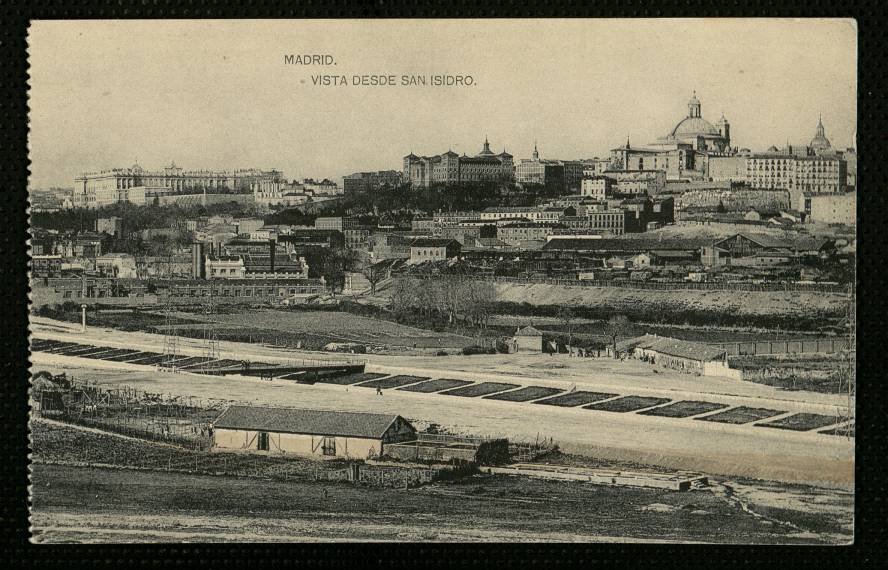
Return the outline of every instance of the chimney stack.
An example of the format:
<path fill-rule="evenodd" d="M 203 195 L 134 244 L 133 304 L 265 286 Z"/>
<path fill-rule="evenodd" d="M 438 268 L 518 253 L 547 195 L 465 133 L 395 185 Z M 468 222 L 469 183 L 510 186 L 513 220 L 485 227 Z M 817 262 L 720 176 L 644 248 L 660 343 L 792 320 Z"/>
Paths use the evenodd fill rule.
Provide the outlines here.
<path fill-rule="evenodd" d="M 269 239 L 270 261 L 270 271 L 273 275 L 275 272 L 275 262 L 276 240 L 274 239 Z"/>

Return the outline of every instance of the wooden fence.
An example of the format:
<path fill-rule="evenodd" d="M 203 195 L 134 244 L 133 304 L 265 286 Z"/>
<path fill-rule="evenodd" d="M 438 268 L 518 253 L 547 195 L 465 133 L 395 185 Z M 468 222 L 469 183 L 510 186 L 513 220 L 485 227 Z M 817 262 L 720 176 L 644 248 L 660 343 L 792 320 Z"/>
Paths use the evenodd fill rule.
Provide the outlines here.
<path fill-rule="evenodd" d="M 711 343 L 712 346 L 717 346 L 726 350 L 729 357 L 734 356 L 774 355 L 783 354 L 832 354 L 848 350 L 850 342 L 845 338 L 831 338 L 825 339 L 777 340 L 718 343 Z"/>

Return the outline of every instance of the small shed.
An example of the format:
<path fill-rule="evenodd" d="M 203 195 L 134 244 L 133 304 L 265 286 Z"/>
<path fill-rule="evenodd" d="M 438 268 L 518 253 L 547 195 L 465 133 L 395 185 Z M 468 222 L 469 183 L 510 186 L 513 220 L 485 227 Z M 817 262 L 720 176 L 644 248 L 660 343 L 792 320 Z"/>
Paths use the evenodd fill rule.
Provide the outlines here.
<path fill-rule="evenodd" d="M 539 353 L 543 352 L 543 333 L 529 324 L 528 326 L 523 327 L 519 327 L 510 342 L 510 352 L 534 352 Z"/>
<path fill-rule="evenodd" d="M 231 406 L 222 413 L 214 423 L 213 447 L 220 450 L 241 450 L 285 454 L 296 454 L 359 458 L 377 457 L 383 454 L 385 445 L 415 439 L 416 431 L 412 425 L 399 415 L 250 406 Z"/>

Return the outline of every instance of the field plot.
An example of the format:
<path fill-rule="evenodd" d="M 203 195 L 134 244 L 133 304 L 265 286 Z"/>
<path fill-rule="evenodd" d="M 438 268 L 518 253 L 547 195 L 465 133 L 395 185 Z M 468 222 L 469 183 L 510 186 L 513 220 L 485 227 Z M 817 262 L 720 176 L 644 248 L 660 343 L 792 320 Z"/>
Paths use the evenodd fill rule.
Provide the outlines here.
<path fill-rule="evenodd" d="M 537 404 L 552 405 L 562 407 L 574 407 L 615 397 L 618 394 L 584 391 L 576 391 L 560 395 L 535 402 Z"/>
<path fill-rule="evenodd" d="M 338 376 L 330 376 L 318 378 L 317 382 L 321 383 L 343 385 L 357 384 L 357 383 L 380 378 L 387 376 L 389 374 L 375 373 L 355 373 Z"/>
<path fill-rule="evenodd" d="M 705 421 L 711 421 L 720 423 L 737 424 L 744 424 L 765 419 L 771 417 L 785 413 L 784 411 L 762 408 L 757 408 L 741 406 L 712 415 L 694 419 Z"/>
<path fill-rule="evenodd" d="M 407 375 L 398 375 L 390 377 L 372 380 L 358 384 L 358 386 L 365 387 L 369 387 L 373 388 L 377 387 L 385 389 L 392 388 L 396 388 L 412 384 L 429 379 L 428 377 L 423 377 Z"/>
<path fill-rule="evenodd" d="M 138 352 L 128 349 L 112 349 L 112 350 L 105 352 L 95 354 L 89 357 L 103 360 L 110 360 L 115 357 L 120 356 L 134 354 L 132 353 Z"/>
<path fill-rule="evenodd" d="M 528 386 L 516 390 L 484 397 L 489 399 L 518 402 L 525 402 L 551 396 L 564 391 L 556 388 L 533 386 Z"/>
<path fill-rule="evenodd" d="M 454 396 L 469 397 L 477 397 L 500 392 L 519 387 L 515 384 L 491 382 L 481 382 L 483 383 L 474 384 L 446 391 L 440 393 Z"/>
<path fill-rule="evenodd" d="M 666 403 L 670 401 L 668 398 L 646 397 L 634 396 L 627 396 L 618 399 L 600 403 L 583 406 L 585 409 L 623 413 L 642 409 Z"/>
<path fill-rule="evenodd" d="M 840 426 L 832 429 L 824 430 L 817 433 L 828 435 L 835 435 L 849 437 L 855 437 L 855 425 L 852 421 L 852 423 L 846 426 Z"/>
<path fill-rule="evenodd" d="M 146 365 L 152 365 L 157 364 L 163 361 L 168 358 L 166 355 L 158 354 L 154 354 L 156 355 L 143 357 L 129 362 L 133 364 Z"/>
<path fill-rule="evenodd" d="M 833 425 L 839 421 L 838 417 L 809 413 L 800 413 L 780 419 L 769 422 L 756 424 L 757 426 L 791 430 L 796 431 L 807 431 Z"/>
<path fill-rule="evenodd" d="M 74 344 L 64 347 L 54 347 L 53 351 L 56 354 L 64 355 L 68 355 L 79 352 L 81 352 L 85 349 L 92 347 L 88 345 Z"/>
<path fill-rule="evenodd" d="M 378 319 L 336 311 L 300 311 L 267 309 L 269 310 L 248 310 L 216 315 L 189 315 L 196 319 L 237 327 L 228 334 L 218 333 L 218 337 L 223 340 L 234 340 L 251 337 L 255 341 L 285 345 L 289 345 L 301 340 L 304 346 L 318 347 L 330 342 L 351 342 L 421 348 L 461 348 L 474 343 L 472 338 L 445 332 L 439 333 Z"/>
<path fill-rule="evenodd" d="M 472 384 L 472 381 L 442 378 L 428 381 L 404 387 L 398 388 L 400 390 L 424 393 L 432 393 L 455 388 Z"/>
<path fill-rule="evenodd" d="M 678 401 L 665 406 L 639 412 L 640 414 L 645 415 L 657 416 L 675 418 L 684 418 L 711 412 L 728 407 L 728 404 L 723 404 L 699 401 Z"/>
<path fill-rule="evenodd" d="M 120 362 L 124 362 L 143 357 L 150 356 L 157 354 L 158 353 L 140 351 L 134 350 L 130 350 L 126 353 L 115 356 L 109 357 L 106 359 L 110 361 Z"/>

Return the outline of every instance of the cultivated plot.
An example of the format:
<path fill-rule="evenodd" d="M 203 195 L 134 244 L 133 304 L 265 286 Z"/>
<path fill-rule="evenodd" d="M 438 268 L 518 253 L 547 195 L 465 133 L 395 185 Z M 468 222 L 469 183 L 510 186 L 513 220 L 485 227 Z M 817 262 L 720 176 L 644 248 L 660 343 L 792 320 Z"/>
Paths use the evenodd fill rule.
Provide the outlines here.
<path fill-rule="evenodd" d="M 529 386 L 516 390 L 485 396 L 485 399 L 499 400 L 517 402 L 525 402 L 535 400 L 563 392 L 563 390 L 549 387 Z"/>
<path fill-rule="evenodd" d="M 388 376 L 388 374 L 374 373 L 355 373 L 338 376 L 319 377 L 317 381 L 321 383 L 343 385 L 350 385 L 355 384 Z"/>
<path fill-rule="evenodd" d="M 831 416 L 809 413 L 799 413 L 780 419 L 764 423 L 758 423 L 757 426 L 798 431 L 806 431 L 821 428 L 835 424 L 839 419 L 835 416 Z"/>
<path fill-rule="evenodd" d="M 468 385 L 474 382 L 463 380 L 442 378 L 402 387 L 397 389 L 401 390 L 422 393 L 432 393 Z"/>
<path fill-rule="evenodd" d="M 624 413 L 651 407 L 669 402 L 668 398 L 647 397 L 635 396 L 624 397 L 595 404 L 584 406 L 584 409 Z"/>
<path fill-rule="evenodd" d="M 469 397 L 477 397 L 517 388 L 517 384 L 491 382 L 481 382 L 483 383 L 474 384 L 442 392 L 440 393 L 454 396 Z"/>
<path fill-rule="evenodd" d="M 427 377 L 423 377 L 407 375 L 397 375 L 391 377 L 372 380 L 358 384 L 358 386 L 376 388 L 376 387 L 385 389 L 392 388 L 396 388 L 407 385 L 430 379 Z"/>
<path fill-rule="evenodd" d="M 538 401 L 533 403 L 538 404 L 550 405 L 562 407 L 574 407 L 615 397 L 618 394 L 586 391 L 575 391 Z"/>
<path fill-rule="evenodd" d="M 727 404 L 716 403 L 700 401 L 679 401 L 667 405 L 658 407 L 648 410 L 640 411 L 639 414 L 646 415 L 675 418 L 685 418 L 715 411 L 721 409 L 728 408 Z"/>
<path fill-rule="evenodd" d="M 704 417 L 694 418 L 698 420 L 732 424 L 744 424 L 765 419 L 785 413 L 784 411 L 762 408 L 758 408 L 741 406 Z"/>

